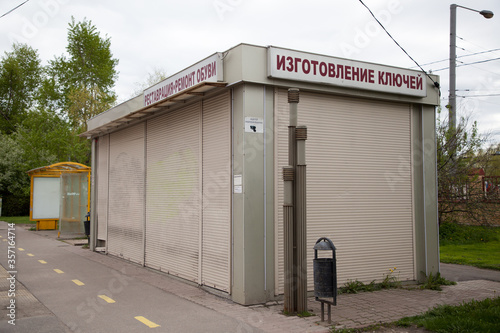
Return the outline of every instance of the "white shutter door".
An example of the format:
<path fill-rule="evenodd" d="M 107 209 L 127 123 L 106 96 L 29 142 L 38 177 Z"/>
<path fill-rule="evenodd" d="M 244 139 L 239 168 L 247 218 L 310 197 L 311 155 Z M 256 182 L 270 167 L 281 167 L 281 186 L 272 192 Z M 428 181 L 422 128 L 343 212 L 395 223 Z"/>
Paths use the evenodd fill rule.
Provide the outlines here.
<path fill-rule="evenodd" d="M 142 264 L 144 255 L 143 244 L 144 212 L 144 124 L 139 124 L 110 134 L 110 141 L 109 204 L 108 227 L 108 253 Z"/>
<path fill-rule="evenodd" d="M 97 238 L 101 240 L 106 240 L 107 230 L 108 195 L 108 176 L 109 172 L 108 168 L 109 158 L 108 160 L 109 152 L 109 135 L 105 135 L 98 138 L 97 185 Z"/>
<path fill-rule="evenodd" d="M 229 92 L 203 102 L 203 205 L 202 246 L 202 284 L 229 292 L 230 272 L 230 233 L 231 201 L 231 130 L 230 97 Z"/>
<path fill-rule="evenodd" d="M 201 105 L 197 104 L 174 111 L 148 121 L 147 126 L 147 179 L 146 212 L 146 265 L 190 280 L 198 282 L 199 254 L 201 241 L 199 231 L 201 224 L 201 179 L 200 175 L 201 153 Z"/>
<path fill-rule="evenodd" d="M 404 104 L 324 95 L 301 92 L 298 108 L 298 124 L 308 126 L 308 138 L 306 145 L 307 179 L 307 220 L 308 282 L 309 291 L 313 289 L 312 262 L 314 255 L 313 247 L 319 237 L 329 237 L 337 248 L 338 285 L 342 286 L 347 280 L 359 280 L 366 283 L 375 279 L 379 282 L 396 266 L 396 276 L 401 280 L 414 280 L 412 182 L 410 105 Z M 287 164 L 287 138 L 288 114 L 287 91 L 279 89 L 277 98 L 278 128 L 278 166 L 276 171 L 278 196 L 277 216 L 278 267 L 277 292 L 283 293 L 283 192 L 282 167 Z M 332 256 L 329 250 L 326 255 Z"/>

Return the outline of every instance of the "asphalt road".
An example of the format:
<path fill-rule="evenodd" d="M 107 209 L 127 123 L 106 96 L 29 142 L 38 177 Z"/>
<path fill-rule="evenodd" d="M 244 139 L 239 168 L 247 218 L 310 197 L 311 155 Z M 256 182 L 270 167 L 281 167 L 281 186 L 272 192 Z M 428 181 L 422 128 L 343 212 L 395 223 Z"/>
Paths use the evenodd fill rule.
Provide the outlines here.
<path fill-rule="evenodd" d="M 476 267 L 461 265 L 440 263 L 440 267 L 441 275 L 447 279 L 451 281 L 459 282 L 461 281 L 484 280 L 495 281 L 500 282 L 500 271 L 484 269 L 476 268 Z"/>
<path fill-rule="evenodd" d="M 2 310 L 0 320 L 0 332 L 107 332 L 151 332 L 152 327 L 157 332 L 236 332 L 247 326 L 236 319 L 191 302 L 157 288 L 125 274 L 125 266 L 121 272 L 71 252 L 67 249 L 70 245 L 54 239 L 42 237 L 19 226 L 12 233 L 16 238 L 9 238 L 7 223 L 0 222 L 0 263 L 6 270 L 0 270 L 4 276 L 0 286 Z M 11 325 L 7 306 L 15 299 L 16 326 Z M 14 271 L 18 282 L 13 289 L 8 279 L 11 274 L 6 271 Z M 16 296 L 9 298 L 9 290 L 14 290 Z M 9 262 L 8 254 L 13 255 Z"/>

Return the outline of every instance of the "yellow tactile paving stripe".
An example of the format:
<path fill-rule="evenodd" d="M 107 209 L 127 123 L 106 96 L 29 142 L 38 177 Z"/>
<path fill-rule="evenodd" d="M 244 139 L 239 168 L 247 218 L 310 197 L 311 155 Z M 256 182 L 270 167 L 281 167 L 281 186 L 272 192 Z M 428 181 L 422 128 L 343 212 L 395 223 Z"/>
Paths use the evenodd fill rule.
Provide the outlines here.
<path fill-rule="evenodd" d="M 153 322 L 142 316 L 136 316 L 135 319 L 141 322 L 147 326 L 151 328 L 159 327 L 161 326 Z"/>
<path fill-rule="evenodd" d="M 84 283 L 77 279 L 75 279 L 71 281 L 73 282 L 77 285 L 79 286 L 83 286 L 84 284 Z"/>
<path fill-rule="evenodd" d="M 47 262 L 43 260 L 37 260 L 42 264 L 47 264 Z"/>
<path fill-rule="evenodd" d="M 54 269 L 55 272 L 59 274 L 65 273 L 61 270 L 59 269 L 58 269 Z"/>
<path fill-rule="evenodd" d="M 108 303 L 115 303 L 115 301 L 107 296 L 105 295 L 98 295 L 98 297 L 104 300 Z"/>

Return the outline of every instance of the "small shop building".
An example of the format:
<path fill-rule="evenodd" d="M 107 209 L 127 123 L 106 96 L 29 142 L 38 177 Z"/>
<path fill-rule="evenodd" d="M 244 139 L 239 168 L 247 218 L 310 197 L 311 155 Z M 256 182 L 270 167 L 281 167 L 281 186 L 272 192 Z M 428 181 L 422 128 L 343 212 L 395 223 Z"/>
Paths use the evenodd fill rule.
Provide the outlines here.
<path fill-rule="evenodd" d="M 89 120 L 87 132 L 81 134 L 92 141 L 91 248 L 173 275 L 224 294 L 240 304 L 255 304 L 278 299 L 283 293 L 283 187 L 282 168 L 287 165 L 289 108 L 286 94 L 289 88 L 299 88 L 298 124 L 307 126 L 307 217 L 308 287 L 313 290 L 312 263 L 315 241 L 326 236 L 335 243 L 339 286 L 350 280 L 381 281 L 396 268 L 395 276 L 401 281 L 417 281 L 439 271 L 435 121 L 439 92 L 435 85 L 439 78 L 419 71 L 345 59 L 271 46 L 267 47 L 241 44 L 226 51 L 214 54 L 147 89 L 140 95 Z"/>

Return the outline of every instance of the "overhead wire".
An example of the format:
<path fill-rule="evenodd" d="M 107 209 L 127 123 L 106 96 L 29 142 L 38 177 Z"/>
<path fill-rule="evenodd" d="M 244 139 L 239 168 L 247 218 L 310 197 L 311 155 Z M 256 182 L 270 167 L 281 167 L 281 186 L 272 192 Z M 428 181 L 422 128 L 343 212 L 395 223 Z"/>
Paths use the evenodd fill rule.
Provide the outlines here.
<path fill-rule="evenodd" d="M 27 0 L 25 1 L 12 9 L 5 13 L 0 16 L 0 18 L 2 18 L 7 15 L 9 14 L 23 5 L 29 1 L 30 0 Z"/>
<path fill-rule="evenodd" d="M 496 93 L 498 94 L 490 94 L 476 95 L 472 95 L 466 96 L 462 95 L 458 96 L 457 94 L 457 97 L 467 98 L 478 97 L 487 97 L 500 96 L 500 93 Z"/>
<path fill-rule="evenodd" d="M 420 69 L 433 83 L 436 88 L 440 89 L 440 84 L 433 79 L 418 63 L 418 62 L 413 59 L 409 54 L 392 36 L 378 19 L 367 5 L 361 0 L 358 1 L 368 10 L 371 15 L 375 20 L 382 28 L 386 33 L 402 51 L 417 65 Z"/>
<path fill-rule="evenodd" d="M 457 59 L 472 56 L 487 53 L 491 52 L 500 51 L 500 48 L 495 48 L 497 49 L 492 49 L 490 50 L 473 53 L 459 56 L 457 56 Z M 444 59 L 427 63 L 421 65 L 424 66 L 425 66 L 442 62 L 447 61 L 449 61 L 449 58 L 445 58 L 447 59 Z M 462 50 L 466 51 L 465 49 L 461 48 Z M 414 66 L 410 68 L 413 68 L 417 66 Z"/>
<path fill-rule="evenodd" d="M 456 67 L 460 67 L 472 65 L 482 63 L 493 61 L 500 60 L 500 57 L 496 58 L 490 59 L 478 61 L 470 63 L 462 63 L 461 65 L 457 65 Z M 444 67 L 446 68 L 442 68 L 435 70 L 432 71 L 435 72 L 443 70 L 449 69 L 449 67 Z"/>
<path fill-rule="evenodd" d="M 457 38 L 465 42 L 473 45 L 483 50 L 487 50 L 485 48 L 468 40 L 464 39 L 463 37 L 457 36 Z"/>

